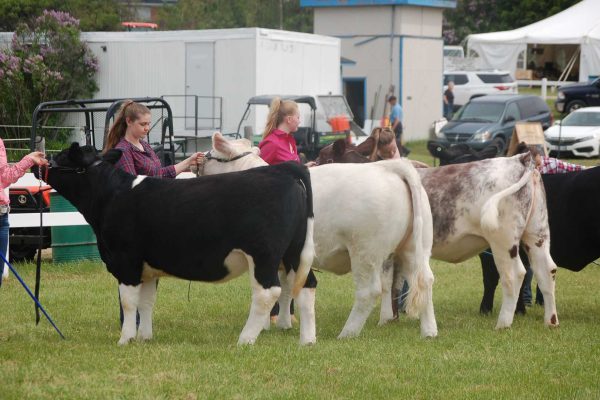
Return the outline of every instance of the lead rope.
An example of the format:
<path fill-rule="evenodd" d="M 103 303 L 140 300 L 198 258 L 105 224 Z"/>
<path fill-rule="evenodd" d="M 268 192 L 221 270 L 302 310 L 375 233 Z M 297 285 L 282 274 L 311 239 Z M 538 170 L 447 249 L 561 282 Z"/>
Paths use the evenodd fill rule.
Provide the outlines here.
<path fill-rule="evenodd" d="M 42 201 L 43 203 L 42 188 L 42 171 L 40 166 L 38 165 L 39 186 L 37 194 L 40 214 L 40 219 L 39 236 L 37 256 L 36 265 L 35 294 L 35 298 L 39 300 L 39 294 L 41 278 L 41 256 L 43 244 L 43 208 Z M 35 302 L 35 307 L 36 325 L 38 325 L 40 321 L 39 304 L 38 302 Z"/>

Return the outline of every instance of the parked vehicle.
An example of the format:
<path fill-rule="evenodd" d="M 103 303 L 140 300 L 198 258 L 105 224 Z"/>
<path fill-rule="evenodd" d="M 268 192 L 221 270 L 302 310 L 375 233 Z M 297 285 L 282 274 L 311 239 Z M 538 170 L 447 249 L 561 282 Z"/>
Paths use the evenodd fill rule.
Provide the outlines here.
<path fill-rule="evenodd" d="M 444 91 L 446 90 L 448 81 L 453 81 L 455 85 L 453 90 L 454 96 L 454 106 L 455 110 L 464 105 L 473 98 L 485 95 L 504 93 L 511 94 L 518 94 L 518 87 L 517 83 L 507 71 L 500 71 L 495 70 L 491 71 L 448 71 L 444 72 Z"/>
<path fill-rule="evenodd" d="M 600 156 L 600 107 L 579 108 L 572 112 L 561 121 L 557 121 L 554 126 L 550 127 L 545 133 L 546 142 L 551 155 L 553 155 L 560 151 L 562 156 L 562 154 L 569 153 L 575 156 L 590 157 L 596 157 Z"/>
<path fill-rule="evenodd" d="M 555 107 L 558 112 L 568 114 L 582 107 L 596 106 L 600 106 L 600 78 L 598 78 L 590 83 L 581 83 L 571 84 L 559 87 L 557 95 L 557 99 L 555 103 Z"/>
<path fill-rule="evenodd" d="M 239 137 L 245 137 L 252 140 L 253 144 L 258 145 L 263 136 L 252 131 L 251 125 L 245 126 L 242 131 L 242 126 L 248 119 L 252 110 L 258 106 L 265 108 L 265 114 L 274 97 L 279 97 L 284 100 L 292 100 L 298 103 L 302 117 L 300 126 L 294 135 L 299 153 L 304 153 L 307 159 L 311 160 L 316 158 L 321 148 L 340 138 L 367 136 L 353 120 L 353 115 L 344 96 L 340 95 L 320 95 L 315 97 L 311 96 L 285 95 L 262 95 L 252 97 L 248 100 L 246 108 L 238 125 L 237 132 L 232 135 Z M 319 103 L 320 109 L 316 109 Z"/>
<path fill-rule="evenodd" d="M 9 190 L 9 194 L 11 207 L 11 213 L 15 214 L 22 213 L 40 213 L 39 201 L 42 200 L 42 212 L 49 212 L 50 208 L 50 192 L 47 186 L 42 186 L 42 196 L 39 195 L 40 186 L 16 186 L 12 185 Z M 10 261 L 29 261 L 33 260 L 40 243 L 40 231 L 39 227 L 10 227 L 9 232 L 9 237 L 10 249 L 9 253 Z M 42 229 L 43 234 L 42 239 L 42 248 L 48 248 L 51 244 L 51 228 L 46 226 Z"/>
<path fill-rule="evenodd" d="M 465 143 L 474 149 L 479 150 L 493 143 L 499 148 L 499 153 L 504 154 L 510 141 L 515 124 L 520 121 L 540 122 L 544 130 L 552 125 L 553 117 L 547 105 L 540 97 L 531 95 L 489 95 L 475 98 L 470 101 L 456 113 L 452 119 L 440 129 L 437 135 L 437 141 L 445 147 L 459 143 Z"/>

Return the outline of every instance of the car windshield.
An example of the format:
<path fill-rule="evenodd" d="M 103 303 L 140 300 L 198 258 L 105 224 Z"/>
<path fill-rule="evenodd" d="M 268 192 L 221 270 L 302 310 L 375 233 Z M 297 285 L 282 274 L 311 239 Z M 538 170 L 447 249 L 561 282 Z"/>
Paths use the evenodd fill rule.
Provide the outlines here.
<path fill-rule="evenodd" d="M 505 104 L 501 103 L 472 102 L 467 104 L 454 116 L 453 121 L 474 122 L 495 122 L 501 119 L 504 110 Z"/>
<path fill-rule="evenodd" d="M 600 126 L 600 112 L 577 112 L 569 114 L 561 123 L 564 126 Z"/>

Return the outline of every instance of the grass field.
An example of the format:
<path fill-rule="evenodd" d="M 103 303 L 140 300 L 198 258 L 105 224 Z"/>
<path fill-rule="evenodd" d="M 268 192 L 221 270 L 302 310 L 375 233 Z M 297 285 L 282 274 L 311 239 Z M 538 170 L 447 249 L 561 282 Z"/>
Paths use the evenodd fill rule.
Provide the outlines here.
<path fill-rule="evenodd" d="M 600 321 L 600 299 L 595 290 L 600 284 L 600 269 L 593 265 L 578 274 L 559 269 L 557 280 L 557 304 L 561 326 L 555 329 L 543 327 L 541 307 L 533 306 L 525 316 L 517 316 L 511 330 L 494 331 L 500 297 L 498 291 L 494 316 L 485 317 L 477 314 L 482 289 L 480 268 L 474 259 L 459 265 L 431 262 L 435 274 L 434 301 L 439 330 L 439 338 L 426 340 L 419 337 L 418 322 L 402 316 L 399 321 L 377 328 L 377 311 L 372 315 L 359 339 L 336 340 L 351 307 L 353 294 L 352 277 L 320 273 L 317 300 L 317 345 L 309 347 L 298 346 L 298 325 L 290 331 L 263 331 L 254 347 L 237 347 L 236 341 L 246 319 L 250 298 L 248 279 L 244 277 L 223 285 L 192 283 L 188 297 L 188 282 L 162 278 L 154 318 L 154 340 L 118 347 L 119 330 L 116 282 L 100 263 L 44 264 L 41 297 L 44 305 L 68 340 L 61 340 L 45 319 L 36 327 L 34 323 L 32 302 L 13 276 L 0 288 L 0 399 L 210 399 L 214 398 L 245 399 L 265 398 L 322 399 L 418 398 L 422 399 L 571 398 L 600 398 L 600 341 L 597 332 Z M 20 264 L 17 269 L 31 286 L 34 280 L 34 265 Z"/>

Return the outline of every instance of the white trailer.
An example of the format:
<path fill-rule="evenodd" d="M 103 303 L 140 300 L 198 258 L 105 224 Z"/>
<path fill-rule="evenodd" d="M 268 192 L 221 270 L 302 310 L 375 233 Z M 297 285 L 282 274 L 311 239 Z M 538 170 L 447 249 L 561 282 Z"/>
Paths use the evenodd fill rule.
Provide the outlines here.
<path fill-rule="evenodd" d="M 226 133 L 235 131 L 248 99 L 253 96 L 265 94 L 304 95 L 341 94 L 340 57 L 340 39 L 326 36 L 258 28 L 211 30 L 138 32 L 85 32 L 81 37 L 100 61 L 97 79 L 99 89 L 94 98 L 152 97 L 164 96 L 173 109 L 175 136 L 194 135 L 197 126 L 199 136 L 209 136 L 216 127 Z M 246 125 L 253 126 L 255 133 L 263 129 L 266 115 L 253 115 Z M 194 96 L 198 96 L 198 121 L 194 116 Z"/>

